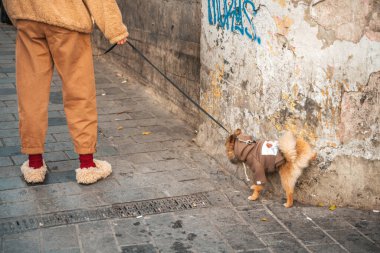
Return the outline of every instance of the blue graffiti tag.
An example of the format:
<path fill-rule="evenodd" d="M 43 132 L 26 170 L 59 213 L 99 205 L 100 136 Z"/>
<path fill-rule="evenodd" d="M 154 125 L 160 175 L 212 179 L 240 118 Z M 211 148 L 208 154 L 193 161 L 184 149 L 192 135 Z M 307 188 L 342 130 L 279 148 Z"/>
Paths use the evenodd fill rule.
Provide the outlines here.
<path fill-rule="evenodd" d="M 257 15 L 257 10 L 254 3 L 249 0 L 208 0 L 208 19 L 210 25 L 215 25 L 224 29 L 234 32 L 236 31 L 242 35 L 247 37 L 252 40 L 258 42 L 256 43 L 261 44 L 261 39 L 257 35 L 256 29 L 253 23 L 253 17 Z M 246 23 L 249 26 L 245 26 Z"/>

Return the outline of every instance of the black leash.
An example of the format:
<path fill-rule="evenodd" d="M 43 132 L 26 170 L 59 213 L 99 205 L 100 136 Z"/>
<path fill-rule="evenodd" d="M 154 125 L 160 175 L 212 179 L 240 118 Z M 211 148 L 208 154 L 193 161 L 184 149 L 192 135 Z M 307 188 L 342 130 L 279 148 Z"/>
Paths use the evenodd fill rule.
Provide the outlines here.
<path fill-rule="evenodd" d="M 139 50 L 132 44 L 128 41 L 127 42 L 132 48 L 134 50 L 146 61 L 155 69 L 168 81 L 181 93 L 189 100 L 200 110 L 216 123 L 219 126 L 223 129 L 228 133 L 230 132 L 219 122 L 211 115 L 205 110 L 195 101 L 188 95 L 182 90 L 181 91 L 180 87 L 176 84 L 168 77 L 157 67 Z M 110 48 L 106 50 L 104 54 L 105 54 L 111 51 L 117 44 L 115 44 L 110 47 Z"/>

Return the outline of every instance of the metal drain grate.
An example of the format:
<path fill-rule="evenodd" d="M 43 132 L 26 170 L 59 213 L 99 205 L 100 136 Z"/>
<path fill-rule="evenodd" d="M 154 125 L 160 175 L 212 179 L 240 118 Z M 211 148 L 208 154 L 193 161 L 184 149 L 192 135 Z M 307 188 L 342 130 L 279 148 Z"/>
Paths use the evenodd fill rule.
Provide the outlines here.
<path fill-rule="evenodd" d="M 0 220 L 0 235 L 11 234 L 18 233 L 34 229 L 52 227 L 70 224 L 116 218 L 120 218 L 137 217 L 143 215 L 148 215 L 171 212 L 207 207 L 211 205 L 209 201 L 204 193 L 200 193 L 196 194 L 174 197 L 157 199 L 115 204 L 111 206 L 106 206 L 85 210 L 76 210 L 40 215 L 18 217 L 13 219 L 4 219 Z"/>

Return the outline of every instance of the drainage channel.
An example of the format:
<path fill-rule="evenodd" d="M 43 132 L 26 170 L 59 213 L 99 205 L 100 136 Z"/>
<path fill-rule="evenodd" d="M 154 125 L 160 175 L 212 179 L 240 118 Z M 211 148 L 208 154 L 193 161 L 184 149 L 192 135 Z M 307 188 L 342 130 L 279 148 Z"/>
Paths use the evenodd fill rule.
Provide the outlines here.
<path fill-rule="evenodd" d="M 0 220 L 0 235 L 12 234 L 19 233 L 40 228 L 45 228 L 71 224 L 109 219 L 118 218 L 127 218 L 164 213 L 194 209 L 203 208 L 211 206 L 210 202 L 207 198 L 205 193 L 198 193 L 196 194 L 156 199 L 115 204 L 111 206 L 105 206 L 83 210 L 84 209 L 52 213 L 40 215 L 28 216 L 24 216 L 8 219 L 4 219 Z"/>

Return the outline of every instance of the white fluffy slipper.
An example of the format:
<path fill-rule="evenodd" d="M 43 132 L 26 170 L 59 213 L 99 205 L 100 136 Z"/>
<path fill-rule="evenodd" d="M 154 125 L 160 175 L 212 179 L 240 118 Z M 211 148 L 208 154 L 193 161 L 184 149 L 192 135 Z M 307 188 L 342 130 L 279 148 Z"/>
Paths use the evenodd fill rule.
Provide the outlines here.
<path fill-rule="evenodd" d="M 80 168 L 76 169 L 76 178 L 78 183 L 83 184 L 91 184 L 96 182 L 101 179 L 108 177 L 112 172 L 112 169 L 111 164 L 105 161 L 97 160 L 94 159 L 94 163 L 96 164 L 96 167 L 85 168 L 83 169 Z"/>
<path fill-rule="evenodd" d="M 44 181 L 47 170 L 47 168 L 45 162 L 43 162 L 43 166 L 37 169 L 36 169 L 29 167 L 29 160 L 26 160 L 21 167 L 21 170 L 23 175 L 26 182 L 31 183 L 41 183 Z"/>

